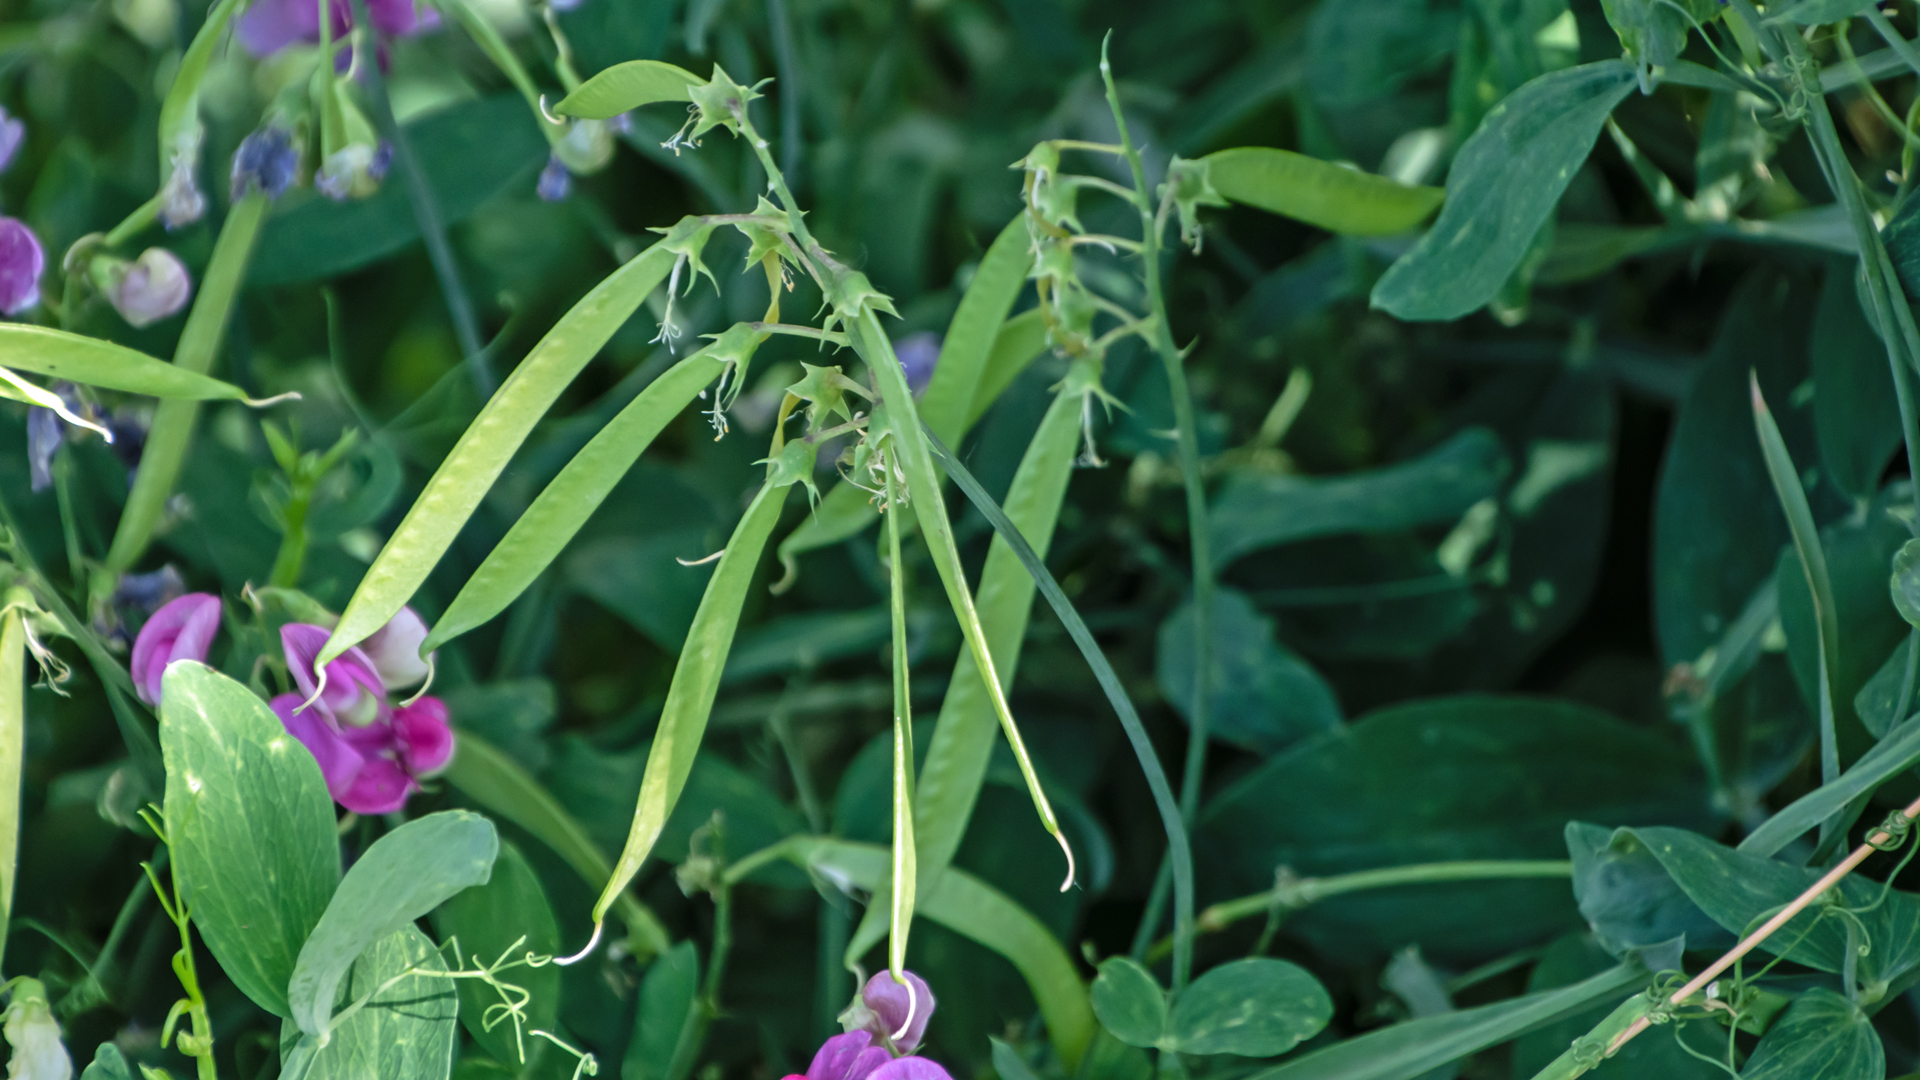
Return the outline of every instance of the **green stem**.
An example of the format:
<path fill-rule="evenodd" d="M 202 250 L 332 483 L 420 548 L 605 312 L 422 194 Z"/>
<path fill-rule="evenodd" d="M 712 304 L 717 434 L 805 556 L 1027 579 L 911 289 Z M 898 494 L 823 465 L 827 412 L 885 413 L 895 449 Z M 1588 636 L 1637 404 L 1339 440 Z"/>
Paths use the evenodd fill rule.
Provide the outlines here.
<path fill-rule="evenodd" d="M 1133 176 L 1133 198 L 1140 215 L 1143 234 L 1141 252 L 1152 325 L 1149 339 L 1160 358 L 1169 383 L 1176 421 L 1179 463 L 1186 497 L 1195 607 L 1194 636 L 1195 689 L 1190 708 L 1190 734 L 1180 794 L 1180 810 L 1189 829 L 1197 814 L 1209 733 L 1214 642 L 1212 617 L 1215 591 L 1204 485 L 1199 457 L 1193 401 L 1184 370 L 1184 359 L 1172 339 L 1161 274 L 1161 234 L 1166 214 L 1155 212 L 1146 181 L 1143 162 L 1124 119 L 1104 42 L 1100 67 L 1110 109 L 1121 139 L 1121 151 Z M 1175 993 L 1184 987 L 1191 971 L 1176 959 L 1171 982 Z M 1181 927 L 1176 916 L 1175 937 L 1192 935 L 1192 927 Z"/>
<path fill-rule="evenodd" d="M 310 490 L 296 489 L 283 512 L 284 526 L 282 541 L 269 575 L 269 585 L 284 588 L 296 588 L 304 565 L 309 540 L 306 520 L 310 505 Z"/>
<path fill-rule="evenodd" d="M 178 863 L 169 861 L 169 873 L 174 896 L 170 909 L 180 935 L 181 948 L 174 958 L 174 969 L 181 982 L 189 1004 L 188 1015 L 192 1030 L 193 1046 L 181 1046 L 177 1035 L 174 1048 L 196 1060 L 198 1080 L 217 1080 L 217 1071 L 213 1050 L 213 1031 L 210 1014 L 198 983 L 190 930 L 190 915 L 182 899 Z"/>
<path fill-rule="evenodd" d="M 103 246 L 110 249 L 116 248 L 126 243 L 156 221 L 163 199 L 163 194 L 157 193 L 130 213 L 125 219 L 106 234 L 102 241 Z"/>

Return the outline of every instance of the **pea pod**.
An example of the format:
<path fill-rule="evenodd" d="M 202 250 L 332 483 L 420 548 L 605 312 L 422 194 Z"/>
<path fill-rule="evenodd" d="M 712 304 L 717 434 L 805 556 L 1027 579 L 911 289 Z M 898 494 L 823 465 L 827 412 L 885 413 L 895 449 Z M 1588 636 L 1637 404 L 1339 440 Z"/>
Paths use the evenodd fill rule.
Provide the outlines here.
<path fill-rule="evenodd" d="M 707 724 L 753 574 L 782 509 L 788 488 L 811 475 L 813 445 L 799 441 L 786 447 L 789 454 L 806 456 L 804 464 L 777 453 L 774 468 L 736 527 L 699 604 L 673 676 L 645 768 L 630 833 L 611 878 L 593 910 L 596 939 L 607 909 L 637 872 L 657 840 L 688 778 Z"/>
<path fill-rule="evenodd" d="M 1047 330 L 1041 309 L 1034 308 L 1008 319 L 1000 328 L 982 371 L 961 430 L 962 435 L 979 420 L 1017 376 L 1045 352 L 1047 345 Z"/>
<path fill-rule="evenodd" d="M 16 874 L 21 818 L 21 780 L 24 746 L 25 648 L 26 632 L 22 613 L 17 606 L 9 606 L 0 616 L 0 955 L 4 954 L 4 944 L 10 918 Z"/>
<path fill-rule="evenodd" d="M 144 553 L 184 462 L 199 410 L 194 398 L 241 398 L 240 391 L 207 376 L 216 357 L 269 202 L 266 195 L 256 192 L 244 197 L 229 209 L 170 366 L 141 357 L 166 372 L 167 385 L 178 384 L 181 392 L 160 394 L 161 376 L 154 374 L 154 389 L 133 391 L 165 397 L 157 409 L 137 471 L 104 565 L 114 575 L 130 569 Z M 224 388 L 220 393 L 202 393 L 194 389 L 209 383 Z M 78 372 L 58 376 L 83 382 L 89 379 Z"/>
<path fill-rule="evenodd" d="M 1214 191 L 1229 199 L 1340 233 L 1363 236 L 1400 234 L 1416 227 L 1445 200 L 1444 189 L 1409 185 L 1286 150 L 1262 147 L 1243 147 L 1219 151 L 1198 160 Z"/>
<path fill-rule="evenodd" d="M 741 325 L 730 329 L 719 342 L 684 359 L 653 382 L 595 435 L 544 489 L 482 563 L 446 610 L 420 648 L 423 655 L 497 616 L 522 593 L 561 552 L 665 426 L 731 364 L 743 367 L 764 335 Z"/>
<path fill-rule="evenodd" d="M 996 727 L 994 710 L 971 656 L 963 653 L 957 663 L 916 784 L 916 807 L 913 826 L 918 852 L 918 889 L 930 892 L 949 866 L 963 836 L 989 764 Z M 1031 440 L 1005 499 L 1005 512 L 1042 557 L 1049 546 L 1073 466 L 1084 387 L 1062 387 Z M 1003 689 L 1011 687 L 1033 605 L 1035 583 L 1005 540 L 994 538 L 975 598 L 987 644 L 996 662 Z M 890 902 L 877 894 L 845 951 L 850 962 L 866 954 L 888 928 L 882 917 Z M 1082 361 L 1069 379 L 1089 377 L 1091 365 Z"/>
<path fill-rule="evenodd" d="M 689 86 L 704 85 L 706 81 L 677 66 L 654 60 L 635 60 L 614 65 L 597 73 L 555 105 L 553 111 L 559 115 L 603 120 L 644 105 L 667 101 L 691 101 Z"/>
<path fill-rule="evenodd" d="M 509 460 L 557 397 L 667 275 L 680 254 L 660 242 L 628 261 L 568 311 L 515 369 L 468 427 L 422 491 L 359 585 L 315 664 L 320 668 L 386 624 L 412 596 L 438 562 Z"/>
<path fill-rule="evenodd" d="M 889 917 L 889 969 L 895 981 L 905 984 L 905 964 L 917 882 L 912 729 L 907 628 L 905 606 L 905 575 L 900 542 L 899 511 L 902 507 L 895 469 L 889 461 L 883 468 L 887 507 L 886 513 L 891 603 L 893 714 L 894 734 L 892 792 L 892 867 L 888 887 L 892 895 L 891 904 L 870 903 L 869 914 L 885 910 Z"/>

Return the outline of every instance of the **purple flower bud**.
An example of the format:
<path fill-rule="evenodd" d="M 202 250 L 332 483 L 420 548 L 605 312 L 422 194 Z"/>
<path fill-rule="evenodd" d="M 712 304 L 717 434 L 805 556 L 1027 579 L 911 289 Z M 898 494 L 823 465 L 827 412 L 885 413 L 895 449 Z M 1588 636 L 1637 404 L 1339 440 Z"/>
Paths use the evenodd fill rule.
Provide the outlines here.
<path fill-rule="evenodd" d="M 150 613 L 184 595 L 184 584 L 178 571 L 173 565 L 169 564 L 159 570 L 143 574 L 122 574 L 109 601 L 114 608 L 130 612 Z"/>
<path fill-rule="evenodd" d="M 141 628 L 133 647 L 130 666 L 137 695 L 150 706 L 159 704 L 162 691 L 162 677 L 169 664 L 181 660 L 204 661 L 211 642 L 220 625 L 222 606 L 217 594 L 193 593 L 181 597 L 160 608 Z"/>
<path fill-rule="evenodd" d="M 872 1037 L 867 1031 L 856 1031 L 829 1038 L 820 1047 L 804 1075 L 804 1080 L 864 1080 L 889 1061 L 890 1055 L 883 1047 L 871 1045 Z M 786 1080 L 797 1080 L 797 1074 L 789 1076 Z"/>
<path fill-rule="evenodd" d="M 4 108 L 0 108 L 0 172 L 9 166 L 24 142 L 26 129 L 23 121 L 10 115 Z"/>
<path fill-rule="evenodd" d="M 89 275 L 108 301 L 131 326 L 142 328 L 172 316 L 184 308 L 192 292 L 191 278 L 184 264 L 165 248 L 149 248 L 132 262 L 110 256 L 97 256 L 90 265 Z"/>
<path fill-rule="evenodd" d="M 231 175 L 231 198 L 235 201 L 254 191 L 262 192 L 270 199 L 276 199 L 293 184 L 298 170 L 299 152 L 287 130 L 276 125 L 252 132 L 245 138 L 233 156 Z"/>
<path fill-rule="evenodd" d="M 427 677 L 431 669 L 430 664 L 419 656 L 419 648 L 427 635 L 427 628 L 420 616 L 409 607 L 405 607 L 388 622 L 358 646 L 371 662 L 388 691 L 396 691 L 416 685 Z"/>
<path fill-rule="evenodd" d="M 536 188 L 538 196 L 543 200 L 551 202 L 561 201 L 570 194 L 572 182 L 571 174 L 557 154 L 551 154 L 548 162 L 539 175 Z"/>
<path fill-rule="evenodd" d="M 32 231 L 21 221 L 8 217 L 0 217 L 0 314 L 15 315 L 38 304 L 40 299 L 39 280 L 45 265 L 44 251 Z"/>
<path fill-rule="evenodd" d="M 315 706 L 333 720 L 354 727 L 363 727 L 385 720 L 389 712 L 384 685 L 372 663 L 356 646 L 330 662 L 326 669 L 327 683 Z M 312 697 L 318 684 L 314 664 L 331 633 L 326 628 L 312 624 L 288 623 L 281 628 L 281 636 L 286 662 L 304 701 Z"/>
<path fill-rule="evenodd" d="M 64 440 L 64 423 L 52 409 L 29 407 L 27 422 L 28 453 L 30 469 L 30 485 L 33 492 L 43 491 L 52 484 L 51 465 L 54 457 Z"/>
<path fill-rule="evenodd" d="M 890 972 L 883 970 L 870 978 L 862 989 L 862 1002 L 871 1013 L 867 1029 L 902 1053 L 911 1052 L 919 1046 L 936 1003 L 929 987 L 921 977 L 911 971 L 903 972 L 908 984 L 895 982 Z"/>
<path fill-rule="evenodd" d="M 189 130 L 175 137 L 169 157 L 168 176 L 161 192 L 161 203 L 158 216 L 163 225 L 170 231 L 199 220 L 205 210 L 205 200 L 197 186 L 196 175 L 200 146 L 204 131 L 196 121 Z"/>
<path fill-rule="evenodd" d="M 905 372 L 910 390 L 916 397 L 922 394 L 931 381 L 938 362 L 943 340 L 938 334 L 928 332 L 914 333 L 893 343 L 895 352 Z"/>

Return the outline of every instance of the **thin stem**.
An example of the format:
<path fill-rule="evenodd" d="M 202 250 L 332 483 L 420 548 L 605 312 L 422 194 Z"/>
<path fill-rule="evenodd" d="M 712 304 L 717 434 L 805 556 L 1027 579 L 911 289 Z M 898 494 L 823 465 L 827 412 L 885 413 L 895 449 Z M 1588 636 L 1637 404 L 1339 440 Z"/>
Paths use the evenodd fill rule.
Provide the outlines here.
<path fill-rule="evenodd" d="M 1143 161 L 1124 119 L 1104 42 L 1100 67 L 1110 108 L 1121 139 L 1121 151 L 1133 175 L 1133 199 L 1139 211 L 1143 233 L 1141 250 L 1152 325 L 1149 339 L 1160 358 L 1170 386 L 1178 436 L 1178 455 L 1186 497 L 1195 605 L 1194 634 L 1195 689 L 1189 711 L 1190 733 L 1180 795 L 1183 822 L 1190 828 L 1197 814 L 1208 742 L 1214 650 L 1212 617 L 1215 591 L 1206 514 L 1206 499 L 1199 458 L 1193 401 L 1184 371 L 1184 359 L 1171 337 L 1161 273 L 1160 218 L 1156 214 L 1147 185 Z M 1171 985 L 1176 993 L 1185 986 L 1190 972 L 1190 955 L 1183 958 L 1177 949 Z M 1176 914 L 1175 938 L 1192 938 L 1192 925 L 1182 926 Z"/>
<path fill-rule="evenodd" d="M 168 907 L 180 933 L 181 951 L 175 956 L 173 966 L 187 996 L 189 1016 L 192 1028 L 192 1045 L 186 1047 L 177 1036 L 174 1045 L 182 1053 L 195 1059 L 199 1080 L 217 1080 L 217 1071 L 213 1050 L 213 1031 L 209 1011 L 198 984 L 190 931 L 190 915 L 181 897 L 178 863 L 170 860 L 168 869 L 175 901 Z"/>
<path fill-rule="evenodd" d="M 793 736 L 791 716 L 793 699 L 807 686 L 808 676 L 804 672 L 790 679 L 767 718 L 767 725 L 783 753 L 793 780 L 796 798 L 809 825 L 809 831 L 816 834 L 825 834 L 828 820 L 811 776 L 808 764 Z"/>
<path fill-rule="evenodd" d="M 774 53 L 780 93 L 780 128 L 781 170 L 783 174 L 798 175 L 804 138 L 802 128 L 802 88 L 799 77 L 799 64 L 795 56 L 791 29 L 784 0 L 766 0 L 767 15 Z"/>

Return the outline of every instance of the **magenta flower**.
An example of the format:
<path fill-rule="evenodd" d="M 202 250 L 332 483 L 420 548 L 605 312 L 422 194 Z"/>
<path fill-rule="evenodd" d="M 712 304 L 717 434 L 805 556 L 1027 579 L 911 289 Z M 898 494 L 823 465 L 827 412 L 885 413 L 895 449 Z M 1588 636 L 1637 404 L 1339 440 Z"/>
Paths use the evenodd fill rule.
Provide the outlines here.
<path fill-rule="evenodd" d="M 40 242 L 28 226 L 14 218 L 0 216 L 0 313 L 12 316 L 35 306 L 40 302 L 39 280 L 45 268 L 45 257 Z"/>
<path fill-rule="evenodd" d="M 243 46 L 256 56 L 265 57 L 298 42 L 317 42 L 319 37 L 318 5 L 312 0 L 256 0 L 238 21 L 236 35 Z M 368 0 L 367 6 L 371 22 L 381 35 L 402 36 L 438 26 L 438 14 L 430 8 L 422 10 L 411 0 Z M 331 37 L 337 42 L 352 25 L 351 4 L 346 0 L 332 0 L 330 7 L 332 18 Z"/>
<path fill-rule="evenodd" d="M 419 648 L 429 632 L 423 620 L 411 607 L 404 607 L 388 623 L 368 637 L 359 647 L 366 655 L 379 675 L 386 689 L 391 692 L 411 687 L 426 679 L 431 670 L 430 663 L 419 656 Z"/>
<path fill-rule="evenodd" d="M 362 727 L 387 720 L 390 711 L 386 699 L 386 689 L 372 661 L 356 646 L 328 664 L 326 670 L 326 684 L 315 704 L 332 721 L 354 727 Z M 288 623 L 280 631 L 287 665 L 304 701 L 313 698 L 318 684 L 314 663 L 330 635 L 329 629 L 312 624 Z"/>
<path fill-rule="evenodd" d="M 177 660 L 204 661 L 211 642 L 220 625 L 223 604 L 216 594 L 194 593 L 182 596 L 162 606 L 143 624 L 133 647 L 130 666 L 137 696 L 148 705 L 159 705 L 162 693 L 162 678 L 167 667 Z"/>
<path fill-rule="evenodd" d="M 863 1029 L 828 1038 L 818 1051 L 804 1076 L 794 1073 L 784 1080 L 952 1080 L 946 1070 L 930 1060 L 915 1056 L 893 1058 L 883 1046 L 871 1045 L 873 1036 Z"/>
<path fill-rule="evenodd" d="M 920 1045 L 936 1003 L 934 996 L 924 979 L 910 971 L 904 972 L 908 985 L 895 982 L 890 972 L 883 970 L 870 978 L 862 989 L 862 1000 L 870 1015 L 864 1027 L 878 1038 L 889 1042 L 897 1052 L 910 1053 Z"/>
<path fill-rule="evenodd" d="M 443 769 L 453 755 L 454 741 L 443 702 L 431 696 L 395 711 L 391 718 L 360 727 L 338 728 L 316 709 L 295 713 L 302 700 L 300 694 L 282 694 L 269 703 L 283 724 L 315 757 L 331 796 L 343 807 L 358 814 L 380 814 L 398 811 L 413 792 L 420 790 L 419 780 Z"/>

